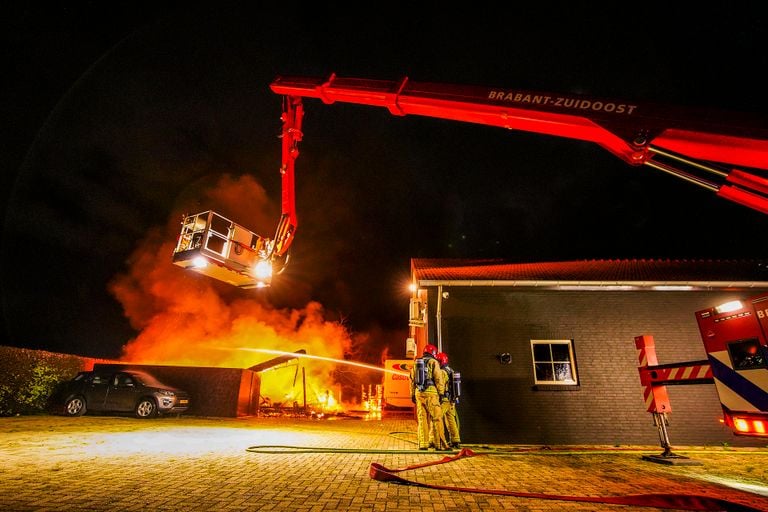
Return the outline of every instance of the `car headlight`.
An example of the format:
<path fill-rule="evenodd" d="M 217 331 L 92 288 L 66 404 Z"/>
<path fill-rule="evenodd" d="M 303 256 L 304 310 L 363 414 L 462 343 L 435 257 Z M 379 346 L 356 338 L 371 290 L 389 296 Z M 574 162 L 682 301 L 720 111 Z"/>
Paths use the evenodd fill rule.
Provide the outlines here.
<path fill-rule="evenodd" d="M 175 394 L 173 391 L 165 390 L 160 390 L 159 393 L 161 395 L 171 397 L 175 396 Z"/>

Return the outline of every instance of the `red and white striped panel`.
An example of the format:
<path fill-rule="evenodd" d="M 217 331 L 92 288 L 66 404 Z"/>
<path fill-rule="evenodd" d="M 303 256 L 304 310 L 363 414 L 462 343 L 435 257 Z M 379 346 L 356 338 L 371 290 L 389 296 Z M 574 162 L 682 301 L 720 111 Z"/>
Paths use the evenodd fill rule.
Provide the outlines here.
<path fill-rule="evenodd" d="M 655 375 L 651 377 L 652 382 L 680 381 L 704 379 L 711 379 L 713 376 L 710 364 L 699 364 L 679 367 L 661 368 L 652 368 Z"/>
<path fill-rule="evenodd" d="M 643 397 L 647 412 L 656 413 L 666 413 L 671 412 L 671 405 L 668 396 L 666 386 L 643 386 Z"/>

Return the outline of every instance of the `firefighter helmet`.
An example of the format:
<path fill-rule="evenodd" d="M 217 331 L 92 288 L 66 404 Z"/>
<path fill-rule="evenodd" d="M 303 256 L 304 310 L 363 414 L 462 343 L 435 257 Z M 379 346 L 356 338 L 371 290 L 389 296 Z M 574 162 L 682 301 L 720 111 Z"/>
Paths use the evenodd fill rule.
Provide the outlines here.
<path fill-rule="evenodd" d="M 443 352 L 438 352 L 435 357 L 436 357 L 442 368 L 448 364 L 448 356 L 447 354 Z"/>
<path fill-rule="evenodd" d="M 430 353 L 433 357 L 437 354 L 437 350 L 438 350 L 436 346 L 431 344 L 427 344 L 424 348 L 424 354 Z"/>

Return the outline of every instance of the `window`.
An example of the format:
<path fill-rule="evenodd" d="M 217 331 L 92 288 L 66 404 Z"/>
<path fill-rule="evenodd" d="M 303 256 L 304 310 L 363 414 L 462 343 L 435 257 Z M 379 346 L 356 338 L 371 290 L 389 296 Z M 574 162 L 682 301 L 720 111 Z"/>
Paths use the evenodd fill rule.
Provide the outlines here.
<path fill-rule="evenodd" d="M 535 384 L 558 385 L 577 385 L 578 383 L 573 344 L 573 340 L 531 340 L 531 344 Z"/>
<path fill-rule="evenodd" d="M 108 384 L 110 379 L 107 375 L 94 374 L 91 383 L 94 384 Z"/>
<path fill-rule="evenodd" d="M 115 381 L 115 385 L 119 387 L 133 387 L 134 385 L 132 377 L 129 375 L 121 373 L 116 376 Z"/>
<path fill-rule="evenodd" d="M 757 338 L 752 338 L 748 339 L 740 340 L 728 344 L 728 351 L 730 355 L 734 370 L 742 370 L 762 368 L 766 368 L 766 362 Z"/>

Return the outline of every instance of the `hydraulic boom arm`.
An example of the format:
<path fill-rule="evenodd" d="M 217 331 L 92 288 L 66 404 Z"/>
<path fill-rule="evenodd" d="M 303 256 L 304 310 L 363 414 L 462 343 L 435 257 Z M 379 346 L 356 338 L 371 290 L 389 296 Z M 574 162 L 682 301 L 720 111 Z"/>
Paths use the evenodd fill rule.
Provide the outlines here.
<path fill-rule="evenodd" d="M 644 165 L 677 177 L 715 192 L 718 196 L 768 214 L 768 125 L 764 119 L 739 114 L 635 103 L 628 101 L 564 94 L 475 86 L 466 86 L 413 82 L 405 78 L 399 81 L 349 78 L 340 78 L 333 74 L 328 79 L 307 77 L 278 77 L 270 86 L 273 91 L 286 97 L 291 105 L 301 107 L 301 98 L 317 98 L 328 104 L 338 102 L 385 107 L 395 116 L 418 115 L 481 124 L 563 137 L 596 143 L 634 167 Z"/>
<path fill-rule="evenodd" d="M 298 223 L 295 204 L 295 161 L 299 156 L 298 144 L 302 138 L 301 128 L 303 116 L 303 106 L 299 97 L 283 97 L 283 112 L 281 118 L 283 124 L 281 136 L 282 142 L 281 185 L 282 193 L 281 208 L 282 214 L 274 239 L 273 256 L 281 257 L 285 256 L 292 242 Z"/>

